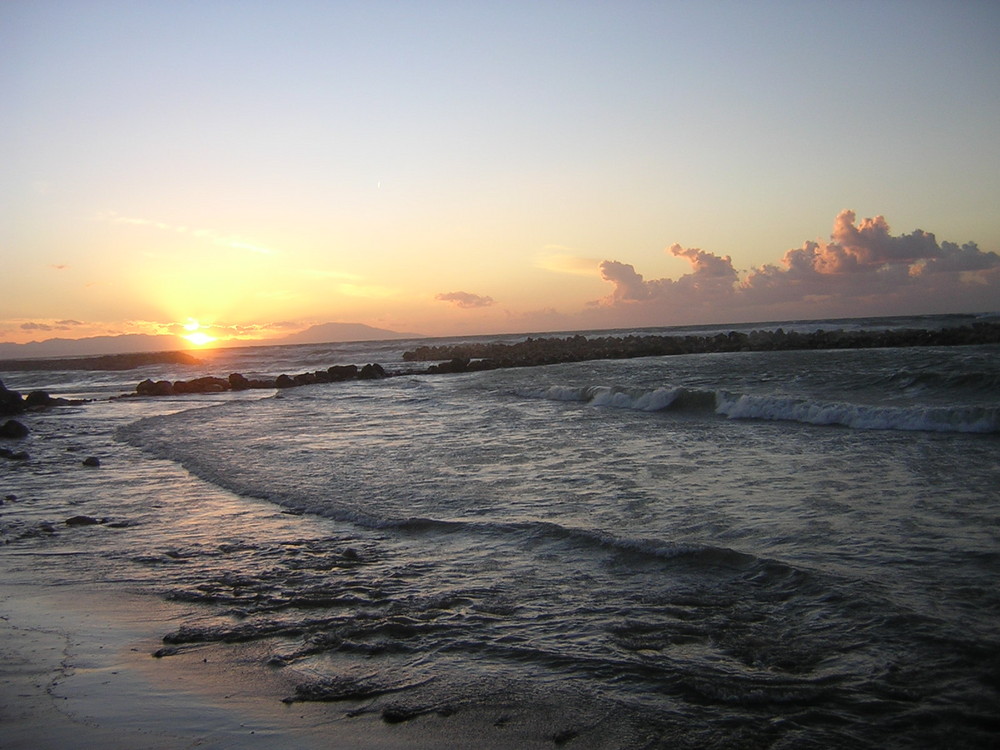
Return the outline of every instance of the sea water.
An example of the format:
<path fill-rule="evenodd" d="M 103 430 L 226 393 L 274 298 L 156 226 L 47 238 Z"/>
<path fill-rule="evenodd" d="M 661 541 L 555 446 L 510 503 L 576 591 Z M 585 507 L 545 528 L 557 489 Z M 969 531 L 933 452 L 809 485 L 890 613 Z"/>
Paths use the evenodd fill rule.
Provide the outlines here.
<path fill-rule="evenodd" d="M 31 461 L 0 464 L 3 494 L 15 495 L 0 515 L 6 553 L 27 569 L 44 559 L 48 575 L 65 581 L 96 579 L 193 605 L 191 622 L 164 634 L 168 650 L 208 642 L 267 641 L 273 668 L 296 671 L 300 688 L 288 700 L 328 700 L 339 713 L 374 712 L 391 722 L 495 710 L 495 745 L 513 715 L 544 714 L 552 744 L 597 747 L 988 747 L 1000 728 L 1000 346 L 724 353 L 585 362 L 454 375 L 405 374 L 386 379 L 233 394 L 102 401 L 27 416 Z M 402 373 L 402 352 L 415 341 L 255 348 L 220 352 L 196 374 L 156 367 L 129 373 L 4 373 L 7 386 L 103 396 L 145 378 L 275 374 L 372 361 Z M 71 530 L 60 521 L 81 512 L 107 523 Z M 100 456 L 99 470 L 80 466 L 84 455 Z M 902 321 L 864 321 L 860 328 L 901 325 Z"/>

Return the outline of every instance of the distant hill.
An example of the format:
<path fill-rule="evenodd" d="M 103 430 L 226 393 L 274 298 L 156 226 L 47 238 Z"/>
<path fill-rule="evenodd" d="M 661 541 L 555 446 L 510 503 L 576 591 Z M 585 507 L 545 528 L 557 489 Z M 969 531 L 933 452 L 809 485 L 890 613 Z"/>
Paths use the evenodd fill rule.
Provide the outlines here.
<path fill-rule="evenodd" d="M 87 356 L 185 350 L 193 350 L 191 343 L 182 337 L 169 335 L 127 334 L 114 336 L 103 336 L 75 339 L 55 338 L 23 344 L 9 343 L 0 343 L 0 360 Z M 312 326 L 298 333 L 264 342 L 245 341 L 219 342 L 220 347 L 244 346 L 258 343 L 271 345 L 320 343 L 421 338 L 421 334 L 397 332 L 355 323 L 328 323 Z"/>
<path fill-rule="evenodd" d="M 312 326 L 300 332 L 267 342 L 273 344 L 303 344 L 358 341 L 422 338 L 422 334 L 398 332 L 355 323 L 345 323 L 331 322 Z"/>

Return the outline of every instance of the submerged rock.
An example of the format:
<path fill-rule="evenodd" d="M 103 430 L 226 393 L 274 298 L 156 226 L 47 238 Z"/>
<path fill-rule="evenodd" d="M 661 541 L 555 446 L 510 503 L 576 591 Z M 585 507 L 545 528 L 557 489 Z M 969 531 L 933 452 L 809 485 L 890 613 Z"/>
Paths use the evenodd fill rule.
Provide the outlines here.
<path fill-rule="evenodd" d="M 66 519 L 64 523 L 68 526 L 77 526 L 98 525 L 102 523 L 102 521 L 94 517 L 83 515 L 78 515 Z"/>
<path fill-rule="evenodd" d="M 30 431 L 25 425 L 17 420 L 11 419 L 5 422 L 0 428 L 0 438 L 9 439 L 22 439 L 28 436 Z"/>
<path fill-rule="evenodd" d="M 96 457 L 91 456 L 86 458 L 82 461 L 83 466 L 94 467 L 99 467 L 101 464 L 100 460 Z"/>

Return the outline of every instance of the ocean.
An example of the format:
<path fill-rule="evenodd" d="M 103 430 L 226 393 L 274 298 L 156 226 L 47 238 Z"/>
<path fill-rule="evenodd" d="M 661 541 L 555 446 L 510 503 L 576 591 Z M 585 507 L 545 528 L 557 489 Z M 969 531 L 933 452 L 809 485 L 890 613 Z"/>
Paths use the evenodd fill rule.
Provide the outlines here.
<path fill-rule="evenodd" d="M 145 379 L 296 373 L 339 364 L 381 363 L 389 372 L 407 372 L 402 353 L 428 340 L 218 349 L 199 367 L 155 366 L 124 372 L 3 372 L 6 387 L 96 400 L 24 415 L 28 461 L 0 460 L 0 554 L 25 575 L 41 566 L 52 584 L 93 583 L 189 606 L 188 621 L 163 633 L 163 656 L 205 644 L 259 643 L 264 666 L 294 675 L 295 690 L 273 700 L 324 701 L 337 719 L 375 715 L 390 725 L 433 720 L 461 729 L 466 716 L 490 717 L 477 745 L 519 747 L 529 726 L 540 746 L 630 748 L 982 748 L 996 746 L 1000 725 L 1000 345 L 718 353 L 592 361 L 445 375 L 419 374 L 273 390 L 110 400 Z M 966 323 L 960 315 L 916 318 L 773 323 L 785 330 L 927 328 Z M 760 324 L 642 331 L 685 335 L 760 328 Z M 65 526 L 75 514 L 99 519 L 98 525 Z M 523 335 L 443 340 L 518 341 Z"/>

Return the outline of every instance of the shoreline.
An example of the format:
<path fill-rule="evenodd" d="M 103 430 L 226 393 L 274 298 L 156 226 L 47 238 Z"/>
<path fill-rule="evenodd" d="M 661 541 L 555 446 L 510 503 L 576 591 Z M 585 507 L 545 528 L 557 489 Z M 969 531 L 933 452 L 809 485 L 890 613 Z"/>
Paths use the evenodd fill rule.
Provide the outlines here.
<path fill-rule="evenodd" d="M 0 621 L 0 720 L 3 750 L 61 750 L 99 747 L 103 750 L 171 750 L 194 747 L 212 750 L 279 747 L 290 750 L 318 750 L 333 747 L 386 750 L 440 746 L 439 728 L 421 726 L 421 721 L 392 726 L 374 713 L 345 717 L 344 705 L 315 702 L 282 703 L 281 696 L 293 694 L 295 678 L 288 672 L 263 666 L 267 643 L 201 645 L 170 657 L 156 658 L 152 654 L 162 643 L 163 632 L 184 619 L 183 608 L 152 595 L 106 590 L 106 586 L 46 585 L 25 581 L 10 582 L 11 568 L 2 561 L 0 569 L 4 582 L 0 599 L 4 613 Z"/>
<path fill-rule="evenodd" d="M 181 539 L 195 539 L 211 547 L 241 538 L 231 533 L 253 523 L 293 540 L 327 533 L 271 504 L 213 491 L 196 479 L 189 488 L 168 490 L 186 472 L 179 468 L 150 473 L 142 486 L 123 489 L 118 467 L 128 467 L 130 448 L 117 446 L 114 454 L 95 443 L 90 447 L 108 458 L 97 470 L 80 466 L 79 456 L 64 450 L 76 440 L 51 427 L 31 433 L 46 470 L 3 504 L 11 532 L 0 550 L 0 746 L 6 750 L 71 750 L 75 748 L 174 750 L 195 747 L 219 750 L 254 748 L 392 750 L 469 746 L 507 750 L 553 747 L 554 725 L 566 719 L 546 694 L 518 700 L 508 694 L 456 700 L 447 705 L 417 704 L 406 715 L 387 712 L 385 696 L 360 694 L 303 700 L 299 686 L 317 682 L 310 669 L 268 664 L 285 649 L 279 635 L 242 642 L 219 641 L 184 644 L 169 656 L 154 658 L 172 633 L 212 612 L 202 604 L 168 597 L 160 579 L 115 581 L 105 566 L 88 560 L 122 549 L 112 535 L 127 534 L 132 550 L 152 549 L 167 557 Z M 75 526 L 62 521 L 82 512 L 125 522 L 117 529 L 102 524 Z M 148 496 L 143 508 L 118 504 L 127 493 Z M 574 730 L 587 734 L 587 721 L 574 714 Z M 72 489 L 69 496 L 45 490 L 54 484 Z M 619 746 L 604 735 L 589 746 Z M 113 443 L 109 434 L 96 436 L 108 449 Z M 25 470 L 12 463 L 12 477 Z"/>
<path fill-rule="evenodd" d="M 153 459 L 113 435 L 124 419 L 173 412 L 171 402 L 140 399 L 130 402 L 104 401 L 81 409 L 29 412 L 31 431 L 24 444 L 37 457 L 28 463 L 0 462 L 12 480 L 0 494 L 17 491 L 0 503 L 10 535 L 0 552 L 0 748 L 150 748 L 288 748 L 292 750 L 337 747 L 380 750 L 469 745 L 483 748 L 636 747 L 672 736 L 694 737 L 690 712 L 655 727 L 645 713 L 625 714 L 625 701 L 611 709 L 577 690 L 579 684 L 549 685 L 532 678 L 502 683 L 485 673 L 449 694 L 431 688 L 396 698 L 399 661 L 373 662 L 361 650 L 346 658 L 334 650 L 280 667 L 271 657 L 289 654 L 288 636 L 266 635 L 242 643 L 227 639 L 224 627 L 216 639 L 181 643 L 172 655 L 154 659 L 155 652 L 174 643 L 166 638 L 188 623 L 212 625 L 210 596 L 176 597 L 167 589 L 201 558 L 218 559 L 208 567 L 223 584 L 229 571 L 240 571 L 242 541 L 258 539 L 309 551 L 307 543 L 318 539 L 317 560 L 329 565 L 348 546 L 365 551 L 338 521 L 291 515 L 263 496 L 234 494 L 197 478 L 175 460 Z M 122 574 L 113 562 L 118 555 L 145 565 L 140 576 Z M 364 690 L 375 671 L 388 692 L 345 691 L 349 677 Z M 303 607 L 288 622 L 310 633 L 312 610 Z M 247 621 L 237 608 L 219 609 L 233 630 Z M 290 571 L 302 571 L 307 556 L 282 555 Z M 325 573 L 334 589 L 343 571 L 335 564 Z M 178 402 L 178 409 L 212 404 L 207 398 Z M 443 668 L 420 675 L 432 682 L 449 673 Z M 192 574 L 179 591 L 200 591 Z M 70 522 L 79 518 L 104 519 L 88 526 Z M 88 455 L 101 457 L 93 467 L 79 460 Z M 977 359 L 995 356 L 991 348 L 978 351 Z M 224 394 L 215 401 L 228 404 L 236 394 Z M 524 372 L 525 380 L 544 373 Z M 300 685 L 323 690 L 298 691 Z"/>
<path fill-rule="evenodd" d="M 574 719 L 540 693 L 530 703 L 499 692 L 491 701 L 460 704 L 451 711 L 428 711 L 398 720 L 386 719 L 379 710 L 369 710 L 375 699 L 333 701 L 280 699 L 294 693 L 295 680 L 287 671 L 264 666 L 270 642 L 201 644 L 170 657 L 154 658 L 153 651 L 162 644 L 163 630 L 183 620 L 183 608 L 153 595 L 108 590 L 106 585 L 53 584 L 9 580 L 12 569 L 0 558 L 0 577 L 5 581 L 0 596 L 0 720 L 3 750 L 135 750 L 181 750 L 196 747 L 208 750 L 280 749 L 285 750 L 434 750 L 449 746 L 474 746 L 489 750 L 543 750 L 570 742 L 579 747 L 625 747 L 630 743 L 612 728 L 580 718 L 588 712 L 584 706 L 573 710 Z M 557 729 L 572 722 L 578 729 Z"/>
<path fill-rule="evenodd" d="M 283 747 L 310 750 L 321 746 L 314 727 L 281 726 L 269 704 L 275 703 L 265 689 L 267 674 L 247 678 L 251 670 L 234 665 L 216 675 L 190 669 L 196 654 L 174 663 L 150 656 L 160 639 L 160 631 L 180 615 L 157 597 L 103 591 L 97 588 L 9 581 L 9 569 L 4 569 L 2 603 L 5 614 L 0 624 L 0 651 L 2 655 L 0 713 L 4 738 L 0 745 L 11 750 L 103 747 L 112 750 L 140 747 L 156 750 L 196 746 L 208 748 L 266 747 L 280 734 Z M 240 699 L 233 701 L 233 685 L 225 678 L 233 669 L 239 673 Z"/>

